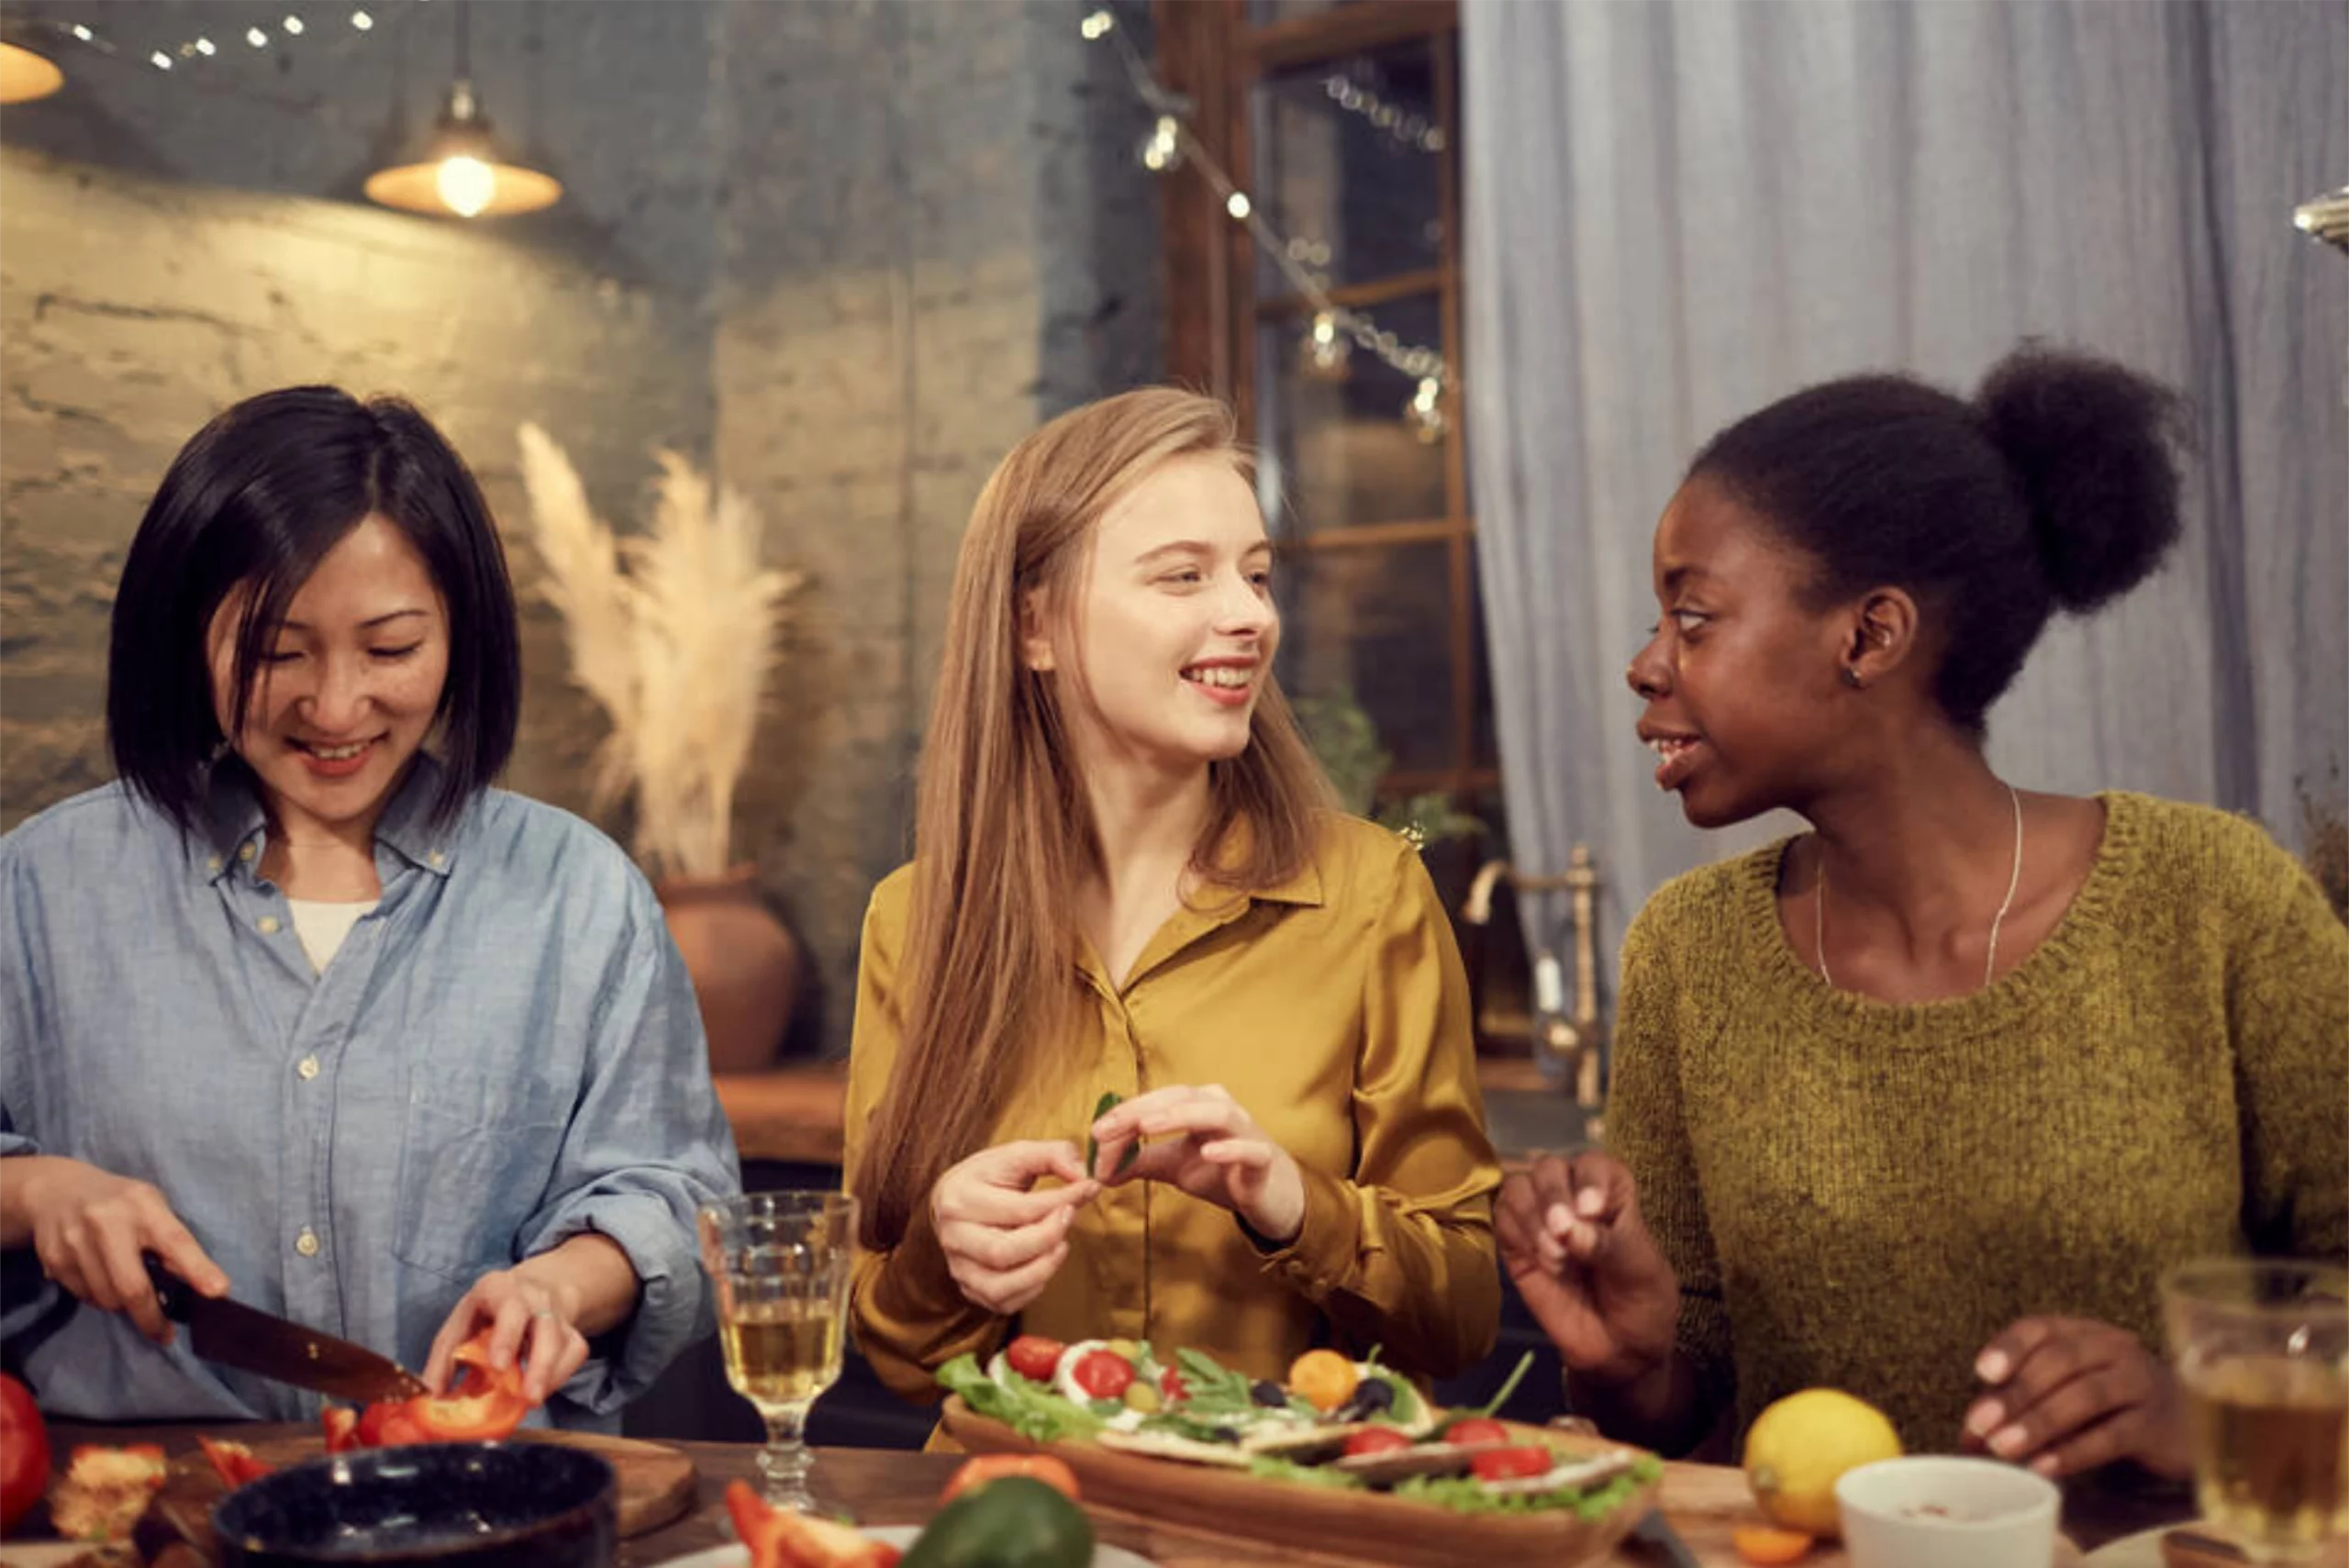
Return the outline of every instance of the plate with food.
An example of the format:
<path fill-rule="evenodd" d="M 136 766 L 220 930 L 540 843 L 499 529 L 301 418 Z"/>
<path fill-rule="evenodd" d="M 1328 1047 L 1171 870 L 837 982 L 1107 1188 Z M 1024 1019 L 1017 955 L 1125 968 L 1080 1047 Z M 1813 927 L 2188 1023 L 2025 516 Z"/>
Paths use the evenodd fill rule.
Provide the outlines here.
<path fill-rule="evenodd" d="M 1359 1361 L 1330 1349 L 1307 1351 L 1279 1383 L 1252 1378 L 1192 1348 L 1162 1359 L 1151 1347 L 1124 1340 L 1053 1340 L 1026 1334 L 983 1364 L 966 1354 L 941 1368 L 946 1431 L 971 1451 L 1047 1453 L 1067 1464 L 1089 1503 L 1262 1545 L 1350 1555 L 1385 1563 L 1446 1568 L 1487 1553 L 1564 1568 L 1601 1560 L 1652 1506 L 1664 1469 L 1654 1454 L 1602 1439 L 1494 1419 L 1531 1358 L 1484 1409 L 1443 1410 L 1374 1352 Z"/>
<path fill-rule="evenodd" d="M 729 1483 L 724 1499 L 740 1542 L 669 1559 L 659 1568 L 1154 1568 L 1146 1558 L 1095 1540 L 1092 1523 L 1076 1502 L 1077 1485 L 1066 1468 L 1044 1460 L 1017 1466 L 985 1458 L 969 1461 L 949 1485 L 938 1512 L 924 1525 L 860 1529 L 839 1521 L 770 1507 L 746 1481 Z"/>

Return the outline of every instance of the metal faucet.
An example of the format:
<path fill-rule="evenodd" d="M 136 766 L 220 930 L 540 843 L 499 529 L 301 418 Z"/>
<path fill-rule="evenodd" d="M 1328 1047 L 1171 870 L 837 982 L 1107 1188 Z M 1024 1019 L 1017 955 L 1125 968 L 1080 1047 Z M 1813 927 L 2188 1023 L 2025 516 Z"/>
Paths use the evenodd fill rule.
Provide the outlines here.
<path fill-rule="evenodd" d="M 1506 859 L 1487 861 L 1476 873 L 1462 908 L 1462 920 L 1479 928 L 1489 924 L 1494 889 L 1503 880 L 1520 892 L 1565 891 L 1571 893 L 1574 973 L 1572 1014 L 1564 1009 L 1556 960 L 1541 942 L 1528 944 L 1533 948 L 1539 1029 L 1531 1040 L 1537 1051 L 1572 1078 L 1576 1105 L 1595 1111 L 1601 1104 L 1599 1075 L 1602 1033 L 1598 1006 L 1595 898 L 1598 877 L 1588 846 L 1577 843 L 1571 850 L 1568 871 L 1557 875 L 1520 874 Z M 1478 1020 L 1487 1032 L 1497 1032 L 1489 1015 Z"/>

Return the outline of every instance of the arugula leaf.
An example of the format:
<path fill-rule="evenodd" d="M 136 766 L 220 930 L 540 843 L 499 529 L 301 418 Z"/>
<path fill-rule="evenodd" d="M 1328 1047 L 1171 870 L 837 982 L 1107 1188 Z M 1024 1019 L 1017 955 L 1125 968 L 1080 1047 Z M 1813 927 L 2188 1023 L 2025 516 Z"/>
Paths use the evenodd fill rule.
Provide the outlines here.
<path fill-rule="evenodd" d="M 1099 1416 L 1053 1393 L 1050 1388 L 1009 1371 L 1000 1383 L 989 1377 L 974 1354 L 964 1353 L 948 1362 L 936 1374 L 937 1382 L 962 1398 L 976 1413 L 1002 1422 L 1033 1441 L 1047 1442 L 1067 1439 L 1087 1439 L 1097 1434 L 1105 1425 Z"/>
<path fill-rule="evenodd" d="M 1243 1373 L 1223 1367 L 1203 1352 L 1187 1347 L 1176 1351 L 1177 1372 L 1186 1388 L 1188 1407 L 1201 1413 L 1225 1413 L 1246 1412 L 1254 1408 L 1250 1381 Z"/>
<path fill-rule="evenodd" d="M 1287 1481 L 1333 1489 L 1363 1489 L 1365 1484 L 1356 1475 L 1324 1465 L 1308 1465 L 1264 1454 L 1252 1461 L 1248 1473 L 1258 1478 Z"/>
<path fill-rule="evenodd" d="M 1534 1352 L 1529 1350 L 1522 1356 L 1512 1372 L 1491 1400 L 1474 1413 L 1478 1417 L 1492 1418 L 1515 1391 L 1536 1359 Z"/>
<path fill-rule="evenodd" d="M 1092 1121 L 1097 1122 L 1121 1102 L 1121 1096 L 1113 1090 L 1102 1094 L 1094 1109 Z M 1097 1160 L 1098 1147 L 1097 1141 L 1091 1132 L 1089 1122 L 1086 1140 L 1085 1173 L 1088 1178 L 1095 1175 Z M 1139 1144 L 1130 1146 L 1127 1161 L 1121 1161 L 1120 1171 L 1138 1151 Z"/>
<path fill-rule="evenodd" d="M 1586 1520 L 1600 1518 L 1628 1498 L 1639 1487 L 1661 1474 L 1661 1463 L 1650 1458 L 1592 1489 L 1568 1487 L 1549 1493 L 1500 1496 L 1490 1493 L 1476 1479 L 1467 1476 L 1413 1477 L 1397 1484 L 1392 1490 L 1397 1496 L 1466 1513 L 1508 1514 L 1539 1513 L 1571 1509 Z"/>

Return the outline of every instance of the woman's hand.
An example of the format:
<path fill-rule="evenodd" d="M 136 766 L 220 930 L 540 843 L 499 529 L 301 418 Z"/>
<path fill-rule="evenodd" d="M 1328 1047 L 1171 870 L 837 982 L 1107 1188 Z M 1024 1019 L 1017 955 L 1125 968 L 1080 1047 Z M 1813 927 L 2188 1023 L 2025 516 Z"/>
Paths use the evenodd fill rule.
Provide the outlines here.
<path fill-rule="evenodd" d="M 589 1355 L 588 1336 L 617 1326 L 632 1312 L 640 1284 L 625 1251 L 602 1234 L 583 1231 L 509 1269 L 484 1273 L 451 1310 L 437 1335 L 421 1378 L 436 1393 L 446 1392 L 456 1350 L 483 1328 L 489 1329 L 491 1364 L 499 1371 L 523 1362 L 523 1394 L 535 1404 L 542 1403 L 578 1371 Z"/>
<path fill-rule="evenodd" d="M 2134 1334 L 2095 1320 L 2037 1317 L 2020 1319 L 1994 1339 L 1976 1361 L 1976 1373 L 1988 1387 L 1966 1414 L 1960 1441 L 1964 1451 L 1991 1452 L 2052 1478 L 2078 1473 L 2120 1459 L 2132 1459 L 2155 1474 L 2181 1480 L 2192 1473 L 2184 1396 L 2174 1374 Z"/>
<path fill-rule="evenodd" d="M 1096 1121 L 1091 1131 L 1097 1144 L 1095 1170 L 1105 1185 L 1138 1180 L 1160 1181 L 1235 1212 L 1265 1240 L 1283 1246 L 1296 1239 L 1304 1218 L 1304 1184 L 1297 1162 L 1257 1125 L 1248 1112 L 1220 1084 L 1203 1087 L 1172 1086 L 1153 1090 L 1119 1104 Z M 1127 1151 L 1139 1143 L 1139 1151 L 1127 1163 Z"/>
<path fill-rule="evenodd" d="M 1607 1382 L 1631 1382 L 1665 1364 L 1674 1347 L 1679 1301 L 1676 1276 L 1641 1219 L 1631 1174 L 1618 1160 L 1594 1151 L 1571 1158 L 1543 1157 L 1526 1173 L 1507 1177 L 1496 1205 L 1495 1229 L 1504 1263 L 1526 1305 L 1573 1371 Z"/>
<path fill-rule="evenodd" d="M 1066 1140 L 1005 1143 L 973 1154 L 947 1171 L 932 1187 L 930 1203 L 932 1224 L 951 1273 L 965 1298 L 990 1313 L 1008 1316 L 1022 1309 L 1039 1296 L 1069 1255 L 1067 1234 L 1076 1209 L 1097 1194 L 1100 1184 L 1086 1178 L 1075 1147 Z M 1045 1176 L 1059 1176 L 1067 1185 L 1038 1191 L 1034 1184 Z"/>
<path fill-rule="evenodd" d="M 45 1274 L 80 1300 L 103 1310 L 127 1313 L 146 1336 L 160 1345 L 171 1342 L 173 1329 L 160 1308 L 143 1254 L 156 1252 L 173 1273 L 206 1297 L 225 1296 L 231 1282 L 192 1236 L 159 1189 L 146 1182 L 122 1177 L 77 1160 L 54 1156 L 22 1156 L 7 1161 L 7 1179 L 17 1187 L 16 1203 Z"/>

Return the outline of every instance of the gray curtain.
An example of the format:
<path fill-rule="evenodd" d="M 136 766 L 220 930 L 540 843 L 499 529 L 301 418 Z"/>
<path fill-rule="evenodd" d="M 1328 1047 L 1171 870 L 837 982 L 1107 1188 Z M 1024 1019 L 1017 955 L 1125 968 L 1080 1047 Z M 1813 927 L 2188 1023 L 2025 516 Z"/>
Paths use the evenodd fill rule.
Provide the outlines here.
<path fill-rule="evenodd" d="M 1794 827 L 1785 818 L 1700 834 L 1653 787 L 1622 671 L 1652 621 L 1650 530 L 1695 446 L 1723 423 L 1805 384 L 1858 369 L 1902 368 L 1963 389 L 2026 334 L 2086 345 L 2171 380 L 2194 398 L 2199 436 L 2188 539 L 2169 569 L 2093 622 L 2057 621 L 1990 722 L 1993 762 L 2025 786 L 2071 791 L 2119 785 L 2254 812 L 2297 845 L 2300 791 L 2340 802 L 2349 696 L 2349 259 L 2295 232 L 2293 205 L 2349 182 L 2349 4 L 1940 0 L 1465 0 L 1463 20 L 1470 457 L 1512 854 L 1523 870 L 1560 870 L 1574 841 L 1590 842 L 1605 876 L 1609 940 L 1662 880 Z"/>

